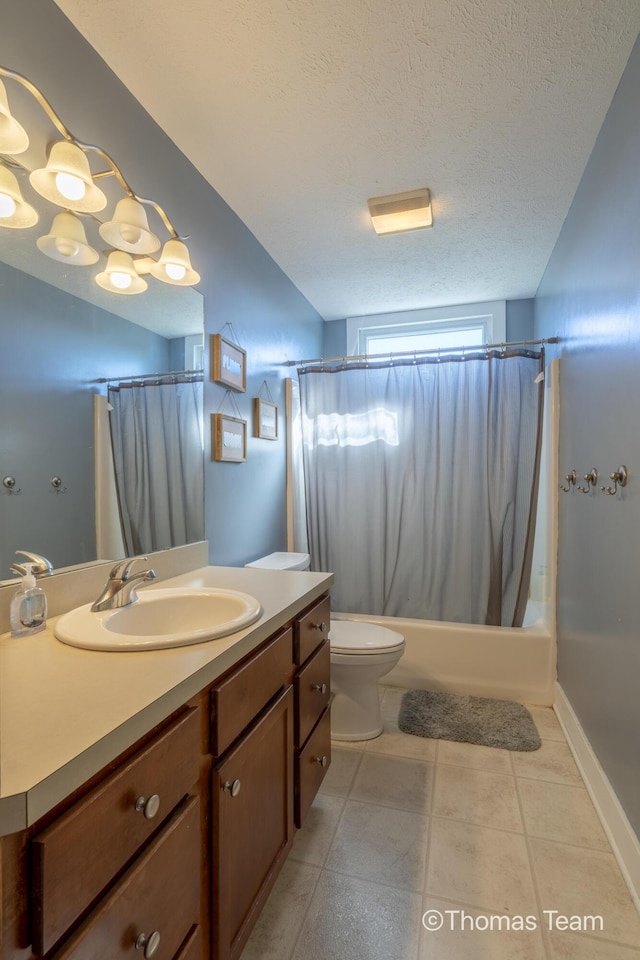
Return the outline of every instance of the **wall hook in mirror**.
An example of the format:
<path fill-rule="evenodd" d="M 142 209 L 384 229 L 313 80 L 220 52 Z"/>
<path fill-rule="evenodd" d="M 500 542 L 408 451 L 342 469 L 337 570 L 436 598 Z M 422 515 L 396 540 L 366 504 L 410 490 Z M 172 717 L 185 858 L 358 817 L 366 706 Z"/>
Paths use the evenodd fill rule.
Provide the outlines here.
<path fill-rule="evenodd" d="M 577 479 L 577 474 L 575 470 L 573 470 L 566 475 L 565 479 L 568 485 L 566 486 L 560 484 L 560 489 L 565 492 L 569 492 L 572 487 L 576 485 Z"/>
<path fill-rule="evenodd" d="M 16 487 L 16 481 L 14 477 L 10 476 L 5 476 L 2 481 L 3 485 L 8 493 L 9 494 L 17 495 L 22 493 L 21 488 Z"/>
<path fill-rule="evenodd" d="M 52 487 L 54 492 L 59 494 L 63 494 L 67 493 L 67 488 L 63 486 L 63 482 L 61 477 L 57 476 L 53 476 L 50 481 Z"/>
<path fill-rule="evenodd" d="M 577 489 L 581 492 L 587 494 L 590 490 L 592 486 L 595 489 L 598 479 L 598 472 L 596 468 L 592 468 L 590 472 L 583 476 L 587 486 L 577 485 Z"/>
<path fill-rule="evenodd" d="M 627 485 L 628 477 L 628 471 L 625 465 L 621 465 L 614 473 L 610 474 L 610 478 L 614 483 L 613 489 L 609 486 L 605 487 L 604 485 L 600 488 L 603 493 L 610 496 L 615 496 L 618 490 L 618 487 L 624 487 Z"/>

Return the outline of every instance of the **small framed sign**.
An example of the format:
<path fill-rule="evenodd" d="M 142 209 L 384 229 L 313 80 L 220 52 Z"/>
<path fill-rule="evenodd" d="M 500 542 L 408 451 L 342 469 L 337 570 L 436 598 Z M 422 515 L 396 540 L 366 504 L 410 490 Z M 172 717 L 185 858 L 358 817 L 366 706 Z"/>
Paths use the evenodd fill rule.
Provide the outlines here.
<path fill-rule="evenodd" d="M 211 414 L 212 432 L 212 443 L 213 459 L 217 461 L 234 462 L 240 463 L 246 461 L 247 443 L 246 430 L 247 424 L 245 420 L 221 413 Z"/>
<path fill-rule="evenodd" d="M 254 436 L 261 439 L 278 440 L 278 409 L 276 403 L 257 397 L 254 400 Z"/>
<path fill-rule="evenodd" d="M 211 334 L 210 341 L 211 376 L 213 381 L 233 390 L 240 392 L 246 392 L 246 351 L 237 344 L 225 338 L 220 334 Z"/>

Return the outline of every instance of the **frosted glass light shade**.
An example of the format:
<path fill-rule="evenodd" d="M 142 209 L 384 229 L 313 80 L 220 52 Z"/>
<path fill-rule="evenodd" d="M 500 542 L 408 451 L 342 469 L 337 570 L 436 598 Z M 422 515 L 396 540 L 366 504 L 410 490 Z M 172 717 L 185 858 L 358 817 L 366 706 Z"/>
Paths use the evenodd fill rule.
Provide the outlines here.
<path fill-rule="evenodd" d="M 20 229 L 31 227 L 38 222 L 39 216 L 35 208 L 26 202 L 23 198 L 18 181 L 15 176 L 4 164 L 0 163 L 0 227 Z"/>
<path fill-rule="evenodd" d="M 415 190 L 397 194 L 371 198 L 367 201 L 373 226 L 378 235 L 403 232 L 432 227 L 433 221 L 430 192 L 426 187 Z"/>
<path fill-rule="evenodd" d="M 12 115 L 8 103 L 6 89 L 4 83 L 0 79 L 0 153 L 11 155 L 22 153 L 28 148 L 29 140 L 27 133 L 20 123 Z"/>
<path fill-rule="evenodd" d="M 49 235 L 38 238 L 37 245 L 41 252 L 53 259 L 64 263 L 81 266 L 90 265 L 97 262 L 99 258 L 98 252 L 88 244 L 84 227 L 82 223 L 72 212 L 62 212 L 55 217 Z"/>
<path fill-rule="evenodd" d="M 84 152 L 74 143 L 63 140 L 53 144 L 45 167 L 33 171 L 29 178 L 34 189 L 46 199 L 60 206 L 80 212 L 98 212 L 106 207 L 107 199 L 104 193 L 93 181 L 88 160 Z"/>
<path fill-rule="evenodd" d="M 125 197 L 117 203 L 112 220 L 102 224 L 99 229 L 100 236 L 113 247 L 130 253 L 149 254 L 158 250 L 161 244 L 157 236 L 150 231 L 146 212 L 143 206 L 132 197 Z"/>
<path fill-rule="evenodd" d="M 110 292 L 126 295 L 132 295 L 144 292 L 148 286 L 145 280 L 137 274 L 132 258 L 129 253 L 115 250 L 110 253 L 105 271 L 96 275 L 96 282 L 104 289 Z"/>
<path fill-rule="evenodd" d="M 155 278 L 171 284 L 189 286 L 199 282 L 200 276 L 196 271 L 192 269 L 188 249 L 182 241 L 175 239 L 171 239 L 165 243 L 160 259 L 150 267 L 150 272 Z"/>

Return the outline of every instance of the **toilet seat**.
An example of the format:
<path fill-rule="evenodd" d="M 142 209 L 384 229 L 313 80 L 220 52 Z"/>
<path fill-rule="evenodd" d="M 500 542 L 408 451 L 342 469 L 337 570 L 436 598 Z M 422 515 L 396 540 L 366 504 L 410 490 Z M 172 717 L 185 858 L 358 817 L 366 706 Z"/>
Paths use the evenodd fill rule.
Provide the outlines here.
<path fill-rule="evenodd" d="M 347 655 L 362 656 L 389 653 L 394 653 L 404 646 L 404 637 L 400 633 L 372 623 L 344 620 L 332 620 L 329 635 L 331 653 Z"/>

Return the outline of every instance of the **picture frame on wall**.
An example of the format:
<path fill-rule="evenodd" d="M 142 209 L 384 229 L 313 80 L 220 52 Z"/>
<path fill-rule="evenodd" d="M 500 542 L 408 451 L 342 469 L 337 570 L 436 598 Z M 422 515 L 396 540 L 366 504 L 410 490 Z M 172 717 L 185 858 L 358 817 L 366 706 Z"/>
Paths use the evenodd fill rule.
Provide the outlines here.
<path fill-rule="evenodd" d="M 216 461 L 240 463 L 247 460 L 247 420 L 221 413 L 211 414 L 212 444 L 213 459 Z"/>
<path fill-rule="evenodd" d="M 210 334 L 210 368 L 212 381 L 222 385 L 237 392 L 246 392 L 246 351 L 237 344 L 219 334 Z"/>
<path fill-rule="evenodd" d="M 257 397 L 254 400 L 254 436 L 261 439 L 274 440 L 278 440 L 278 409 L 276 403 Z"/>

